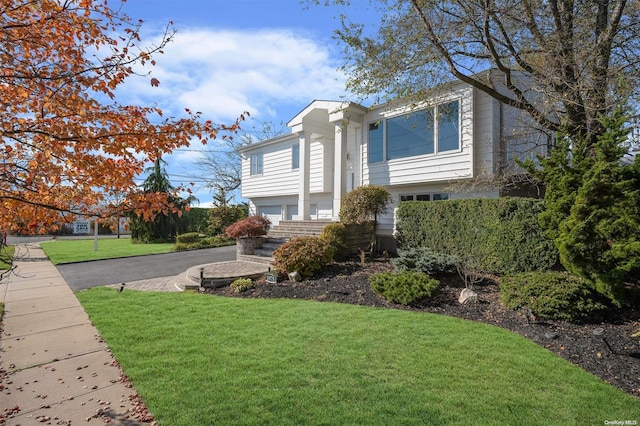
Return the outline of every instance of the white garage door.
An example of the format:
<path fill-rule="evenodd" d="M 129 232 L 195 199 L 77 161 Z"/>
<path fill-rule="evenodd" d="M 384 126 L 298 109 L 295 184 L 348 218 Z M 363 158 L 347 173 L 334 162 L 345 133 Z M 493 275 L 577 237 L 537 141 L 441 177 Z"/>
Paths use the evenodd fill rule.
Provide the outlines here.
<path fill-rule="evenodd" d="M 272 223 L 272 227 L 273 226 L 278 224 L 282 218 L 282 207 L 279 205 L 275 206 L 258 206 L 257 211 L 258 215 L 266 216 Z"/>

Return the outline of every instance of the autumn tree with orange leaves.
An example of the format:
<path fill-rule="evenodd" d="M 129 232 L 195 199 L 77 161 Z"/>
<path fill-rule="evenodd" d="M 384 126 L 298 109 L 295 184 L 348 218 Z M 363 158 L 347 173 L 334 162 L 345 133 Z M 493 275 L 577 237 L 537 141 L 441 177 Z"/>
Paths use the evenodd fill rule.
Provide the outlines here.
<path fill-rule="evenodd" d="M 114 90 L 135 73 L 134 66 L 155 63 L 153 59 L 174 36 L 174 31 L 168 26 L 159 44 L 149 48 L 142 47 L 139 35 L 142 21 L 134 21 L 122 12 L 108 6 L 106 0 L 3 0 L 0 6 L 0 132 L 0 224 L 4 231 L 43 232 L 77 215 L 106 217 L 133 211 L 147 218 L 174 208 L 167 200 L 176 194 L 145 193 L 137 188 L 134 179 L 144 170 L 145 164 L 195 140 L 203 142 L 235 132 L 243 115 L 230 125 L 216 125 L 187 110 L 184 118 L 165 117 L 157 107 L 122 105 L 115 100 Z M 115 206 L 107 200 L 120 199 L 125 194 L 124 201 Z M 150 84 L 156 86 L 161 82 L 148 76 Z"/>

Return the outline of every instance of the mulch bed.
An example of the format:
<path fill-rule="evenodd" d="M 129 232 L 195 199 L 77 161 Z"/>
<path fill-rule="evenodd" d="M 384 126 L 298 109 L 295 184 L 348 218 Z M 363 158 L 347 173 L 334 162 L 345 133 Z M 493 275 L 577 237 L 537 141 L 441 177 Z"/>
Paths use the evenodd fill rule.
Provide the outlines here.
<path fill-rule="evenodd" d="M 635 397 L 640 398 L 640 339 L 631 336 L 640 330 L 640 312 L 632 310 L 611 311 L 603 322 L 585 324 L 576 324 L 560 321 L 540 321 L 525 312 L 512 311 L 503 307 L 498 298 L 498 286 L 494 283 L 476 285 L 474 289 L 478 295 L 478 303 L 462 305 L 457 300 L 462 288 L 461 281 L 455 277 L 445 280 L 436 296 L 420 305 L 407 307 L 386 301 L 371 290 L 368 277 L 371 273 L 391 271 L 392 267 L 388 260 L 375 260 L 362 265 L 358 262 L 347 262 L 335 263 L 319 275 L 301 282 L 285 281 L 274 284 L 258 281 L 252 290 L 241 293 L 234 293 L 229 286 L 205 290 L 210 294 L 234 297 L 265 298 L 289 298 L 336 302 L 378 307 L 428 312 L 452 316 L 497 326 L 519 334 L 535 342 Z"/>

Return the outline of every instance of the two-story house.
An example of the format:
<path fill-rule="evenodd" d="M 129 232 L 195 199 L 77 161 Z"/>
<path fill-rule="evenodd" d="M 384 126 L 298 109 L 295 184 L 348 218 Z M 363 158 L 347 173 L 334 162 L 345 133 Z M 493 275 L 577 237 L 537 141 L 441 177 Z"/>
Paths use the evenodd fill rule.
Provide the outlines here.
<path fill-rule="evenodd" d="M 385 186 L 393 196 L 394 204 L 378 222 L 378 235 L 384 239 L 394 234 L 394 210 L 399 202 L 413 200 L 439 200 L 474 197 L 498 197 L 507 193 L 497 178 L 515 167 L 514 158 L 539 152 L 546 147 L 546 139 L 542 133 L 532 130 L 531 123 L 521 112 L 505 105 L 467 84 L 458 82 L 444 85 L 427 94 L 422 102 L 409 105 L 391 103 L 369 108 L 350 102 L 314 100 L 288 123 L 291 133 L 246 146 L 239 150 L 242 156 L 242 197 L 249 199 L 251 213 L 268 216 L 275 225 L 281 220 L 338 219 L 342 200 L 347 192 L 357 187 L 368 184 Z"/>

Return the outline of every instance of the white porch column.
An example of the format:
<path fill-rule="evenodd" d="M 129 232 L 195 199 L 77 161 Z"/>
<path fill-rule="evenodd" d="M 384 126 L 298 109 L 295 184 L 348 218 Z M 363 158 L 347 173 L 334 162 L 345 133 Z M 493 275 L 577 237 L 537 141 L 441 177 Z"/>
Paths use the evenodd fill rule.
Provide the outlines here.
<path fill-rule="evenodd" d="M 299 173 L 299 188 L 298 211 L 298 215 L 302 220 L 306 220 L 310 219 L 310 137 L 311 135 L 304 132 L 299 132 L 299 152 L 300 156 Z"/>
<path fill-rule="evenodd" d="M 339 214 L 341 207 L 342 200 L 346 194 L 346 190 L 347 140 L 347 133 L 348 127 L 346 123 L 335 124 L 334 162 L 333 209 L 333 218 L 335 219 L 339 218 Z"/>

